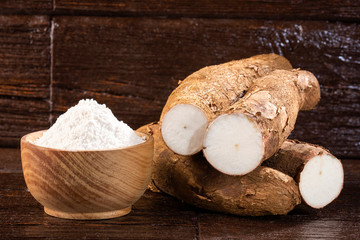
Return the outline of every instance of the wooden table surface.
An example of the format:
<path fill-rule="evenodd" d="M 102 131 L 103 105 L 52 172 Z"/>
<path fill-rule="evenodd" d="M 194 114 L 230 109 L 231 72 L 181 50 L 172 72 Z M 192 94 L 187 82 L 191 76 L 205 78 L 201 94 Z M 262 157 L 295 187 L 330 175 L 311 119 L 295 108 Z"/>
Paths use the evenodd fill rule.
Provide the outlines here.
<path fill-rule="evenodd" d="M 49 216 L 43 212 L 41 205 L 33 198 L 27 189 L 23 177 L 19 149 L 0 148 L 0 239 L 48 238 L 53 239 L 190 239 L 312 239 L 316 238 L 327 239 L 360 239 L 360 160 L 343 160 L 345 172 L 345 181 L 344 188 L 339 198 L 322 210 L 296 209 L 286 216 L 246 217 L 241 217 L 210 212 L 192 207 L 164 194 L 147 191 L 141 199 L 134 205 L 131 213 L 127 216 L 106 220 L 99 220 L 85 221 L 61 219 Z"/>

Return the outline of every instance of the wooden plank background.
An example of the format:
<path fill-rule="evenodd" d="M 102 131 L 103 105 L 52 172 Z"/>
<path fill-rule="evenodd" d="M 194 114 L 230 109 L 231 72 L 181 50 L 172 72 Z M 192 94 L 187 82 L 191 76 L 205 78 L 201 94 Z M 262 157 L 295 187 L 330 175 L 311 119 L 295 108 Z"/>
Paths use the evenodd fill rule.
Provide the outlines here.
<path fill-rule="evenodd" d="M 352 1 L 285 1 L 158 1 L 87 1 L 83 0 L 73 1 L 64 0 L 31 2 L 23 0 L 14 2 L 4 1 L 0 5 L 0 14 L 7 14 L 0 17 L 0 146 L 18 146 L 20 137 L 30 131 L 47 128 L 57 116 L 80 99 L 90 97 L 108 105 L 118 118 L 122 119 L 134 128 L 151 121 L 157 120 L 168 95 L 176 86 L 177 82 L 201 67 L 269 52 L 281 54 L 288 58 L 294 66 L 311 71 L 318 77 L 322 88 L 322 99 L 316 110 L 301 113 L 292 137 L 322 145 L 330 149 L 336 156 L 344 158 L 360 157 L 360 1 Z M 25 17 L 14 15 L 15 13 L 31 14 Z M 39 13 L 47 15 L 40 16 L 30 15 Z M 27 11 L 21 9 L 21 3 Z"/>
<path fill-rule="evenodd" d="M 37 14 L 49 14 L 52 12 L 53 8 L 53 0 L 1 0 L 0 3 L 0 14 L 30 14 L 34 15 Z"/>
<path fill-rule="evenodd" d="M 49 115 L 50 111 L 49 106 L 50 62 L 50 26 L 49 17 L 45 16 L 0 16 L 0 146 L 18 146 L 20 136 L 37 129 L 49 128 Z"/>
<path fill-rule="evenodd" d="M 260 1 L 248 0 L 219 0 L 215 1 L 207 0 L 184 0 L 180 1 L 176 0 L 162 0 L 158 1 L 150 0 L 130 1 L 108 0 L 54 0 L 54 8 L 56 12 L 67 14 L 116 15 L 120 14 L 125 15 L 137 16 L 141 15 L 150 16 L 156 15 L 177 17 L 182 16 L 190 17 L 225 18 L 272 19 L 305 19 L 328 20 L 359 20 L 360 1 L 318 0 L 307 1 L 271 0 Z"/>

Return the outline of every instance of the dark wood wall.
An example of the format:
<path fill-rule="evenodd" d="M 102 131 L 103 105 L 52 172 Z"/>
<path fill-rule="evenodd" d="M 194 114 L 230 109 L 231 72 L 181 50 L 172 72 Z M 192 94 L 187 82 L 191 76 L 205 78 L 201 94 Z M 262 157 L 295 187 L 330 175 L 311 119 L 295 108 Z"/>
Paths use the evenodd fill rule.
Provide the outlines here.
<path fill-rule="evenodd" d="M 157 119 L 169 93 L 176 87 L 178 81 L 204 66 L 252 56 L 256 54 L 272 52 L 280 54 L 288 58 L 294 66 L 311 71 L 318 77 L 322 88 L 322 100 L 315 110 L 300 113 L 296 127 L 291 137 L 323 145 L 340 158 L 360 158 L 360 1 L 319 0 L 309 1 L 268 0 L 264 1 L 240 1 L 230 0 L 218 1 L 200 0 L 170 1 L 60 0 L 22 0 L 16 1 L 6 0 L 0 2 L 0 146 L 18 146 L 20 137 L 28 132 L 48 128 L 60 114 L 83 98 L 93 98 L 110 107 L 118 118 L 122 119 L 134 128 Z"/>

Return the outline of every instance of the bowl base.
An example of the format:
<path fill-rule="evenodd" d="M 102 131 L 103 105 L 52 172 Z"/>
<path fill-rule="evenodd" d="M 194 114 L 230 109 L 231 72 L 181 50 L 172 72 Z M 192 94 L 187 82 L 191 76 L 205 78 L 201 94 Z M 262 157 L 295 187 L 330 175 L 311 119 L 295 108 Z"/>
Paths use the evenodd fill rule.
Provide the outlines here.
<path fill-rule="evenodd" d="M 124 209 L 111 211 L 102 212 L 86 213 L 88 212 L 83 213 L 67 212 L 65 212 L 54 210 L 44 207 L 44 210 L 48 215 L 60 218 L 71 219 L 86 220 L 105 219 L 114 218 L 126 215 L 131 212 L 131 206 L 129 207 Z"/>

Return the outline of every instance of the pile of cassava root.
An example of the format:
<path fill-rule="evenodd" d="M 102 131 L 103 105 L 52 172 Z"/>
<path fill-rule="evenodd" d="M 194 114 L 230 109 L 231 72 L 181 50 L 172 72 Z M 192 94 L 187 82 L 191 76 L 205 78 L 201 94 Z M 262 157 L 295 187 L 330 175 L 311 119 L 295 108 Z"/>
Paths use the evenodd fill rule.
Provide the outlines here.
<path fill-rule="evenodd" d="M 139 130 L 153 135 L 155 142 L 152 180 L 150 185 L 151 189 L 158 189 L 194 206 L 220 212 L 253 216 L 286 214 L 302 202 L 313 208 L 322 208 L 334 200 L 342 190 L 344 177 L 342 163 L 322 147 L 302 142 L 287 139 L 293 129 L 299 111 L 313 109 L 320 99 L 320 89 L 318 81 L 312 73 L 303 70 L 293 69 L 288 60 L 276 54 L 264 54 L 245 59 L 203 68 L 187 77 L 170 95 L 161 115 L 160 121 L 143 126 Z"/>

